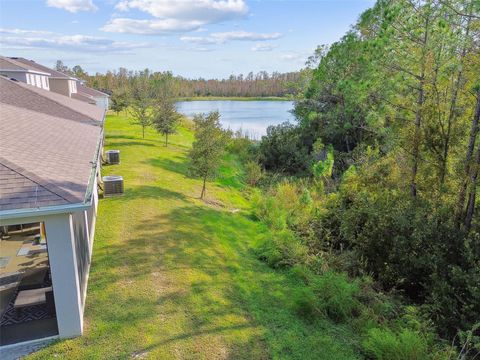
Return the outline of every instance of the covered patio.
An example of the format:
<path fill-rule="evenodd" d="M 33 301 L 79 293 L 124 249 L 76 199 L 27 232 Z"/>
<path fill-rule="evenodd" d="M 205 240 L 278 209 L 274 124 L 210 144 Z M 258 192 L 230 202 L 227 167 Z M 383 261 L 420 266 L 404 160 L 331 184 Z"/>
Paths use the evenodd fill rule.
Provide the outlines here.
<path fill-rule="evenodd" d="M 0 345 L 8 345 L 18 342 L 58 335 L 58 330 L 46 239 L 43 223 L 36 223 L 11 226 L 3 226 L 0 231 Z"/>

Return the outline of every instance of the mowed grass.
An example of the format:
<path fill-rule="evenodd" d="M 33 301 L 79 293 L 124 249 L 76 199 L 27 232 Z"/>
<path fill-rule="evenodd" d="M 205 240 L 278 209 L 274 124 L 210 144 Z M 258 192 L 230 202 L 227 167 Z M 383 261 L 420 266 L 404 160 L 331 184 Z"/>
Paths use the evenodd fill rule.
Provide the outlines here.
<path fill-rule="evenodd" d="M 207 202 L 198 200 L 202 181 L 188 177 L 187 152 L 193 140 L 192 131 L 182 127 L 172 138 L 169 146 L 165 147 L 160 136 L 152 130 L 146 131 L 145 140 L 141 136 L 141 129 L 122 116 L 109 115 L 106 124 L 106 148 L 121 150 L 121 165 L 103 167 L 103 175 L 112 174 L 123 175 L 125 182 L 125 196 L 100 200 L 86 306 L 84 336 L 75 339 L 59 341 L 28 357 L 34 359 L 313 359 L 357 359 L 352 338 L 356 338 L 349 328 L 326 321 L 311 322 L 296 316 L 291 297 L 302 285 L 288 272 L 275 271 L 255 257 L 251 248 L 269 234 L 267 228 L 250 217 L 249 204 L 242 194 L 241 172 L 234 156 L 226 156 L 217 182 L 207 184 Z"/>

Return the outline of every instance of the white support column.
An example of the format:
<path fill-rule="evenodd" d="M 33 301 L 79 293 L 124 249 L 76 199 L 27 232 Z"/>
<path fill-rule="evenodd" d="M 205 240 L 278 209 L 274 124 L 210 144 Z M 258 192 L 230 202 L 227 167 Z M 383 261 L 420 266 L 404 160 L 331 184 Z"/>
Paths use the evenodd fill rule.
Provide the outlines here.
<path fill-rule="evenodd" d="M 60 338 L 74 337 L 81 335 L 83 330 L 83 317 L 76 257 L 72 219 L 71 214 L 62 214 L 56 215 L 48 216 L 45 221 L 48 251 L 53 287 L 56 312 Z"/>

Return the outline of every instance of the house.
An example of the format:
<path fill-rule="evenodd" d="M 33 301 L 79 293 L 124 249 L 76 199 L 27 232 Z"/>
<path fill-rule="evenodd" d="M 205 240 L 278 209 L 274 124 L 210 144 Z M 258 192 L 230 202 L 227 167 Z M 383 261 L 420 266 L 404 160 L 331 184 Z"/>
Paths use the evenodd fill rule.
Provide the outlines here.
<path fill-rule="evenodd" d="M 49 77 L 50 83 L 50 90 L 69 97 L 99 106 L 103 109 L 108 110 L 109 104 L 109 95 L 94 89 L 88 87 L 83 84 L 83 81 L 77 79 L 69 75 L 56 70 L 51 69 L 33 61 L 22 58 L 9 58 L 12 60 L 29 67 L 36 69 L 36 70 L 50 73 Z"/>
<path fill-rule="evenodd" d="M 0 77 L 0 295 L 0 353 L 12 345 L 49 337 L 69 338 L 81 335 L 83 330 L 83 316 L 94 235 L 98 200 L 97 183 L 100 173 L 105 111 L 99 107 L 50 91 Z"/>
<path fill-rule="evenodd" d="M 31 85 L 35 86 L 42 89 L 49 90 L 49 82 L 50 72 L 37 69 L 38 68 L 17 61 L 6 57 L 0 56 L 0 74 L 9 78 Z"/>
<path fill-rule="evenodd" d="M 21 64 L 38 70 L 44 72 L 49 73 L 49 79 L 50 91 L 70 97 L 74 97 L 75 94 L 77 94 L 77 79 L 69 75 L 53 69 L 47 67 L 30 60 L 24 58 L 16 57 L 9 58 Z"/>
<path fill-rule="evenodd" d="M 80 94 L 84 96 L 87 96 L 94 100 L 95 104 L 100 107 L 106 110 L 110 109 L 109 108 L 109 100 L 110 96 L 107 94 L 97 90 L 88 87 L 84 85 L 82 81 L 78 81 L 77 84 L 77 88 L 78 94 Z"/>

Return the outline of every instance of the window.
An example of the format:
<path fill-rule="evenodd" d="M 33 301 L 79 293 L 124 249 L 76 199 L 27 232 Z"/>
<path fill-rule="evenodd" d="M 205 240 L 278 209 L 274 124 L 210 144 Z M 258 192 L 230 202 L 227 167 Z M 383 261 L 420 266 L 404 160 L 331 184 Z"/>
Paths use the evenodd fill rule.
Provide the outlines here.
<path fill-rule="evenodd" d="M 46 76 L 42 76 L 42 88 L 44 89 L 48 89 L 47 80 Z"/>

